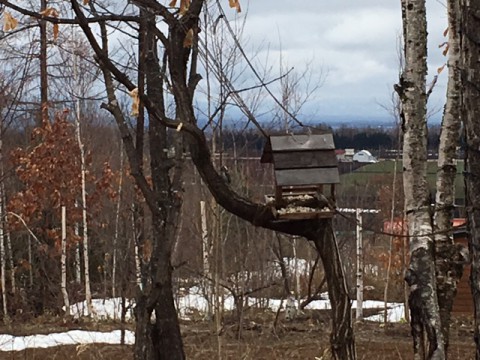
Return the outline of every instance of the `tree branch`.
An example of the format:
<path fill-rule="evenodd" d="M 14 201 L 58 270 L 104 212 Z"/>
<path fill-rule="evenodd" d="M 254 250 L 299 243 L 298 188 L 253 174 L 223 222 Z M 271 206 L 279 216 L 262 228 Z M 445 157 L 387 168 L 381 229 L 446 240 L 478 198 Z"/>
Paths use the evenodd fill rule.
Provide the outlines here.
<path fill-rule="evenodd" d="M 12 3 L 6 0 L 0 0 L 0 4 L 1 4 L 24 15 L 32 17 L 41 20 L 56 24 L 78 24 L 77 19 L 60 18 L 48 16 L 43 15 L 38 12 L 28 10 Z M 138 16 L 116 15 L 106 15 L 91 17 L 86 19 L 87 23 L 98 23 L 104 21 L 114 21 L 137 22 L 140 20 Z"/>

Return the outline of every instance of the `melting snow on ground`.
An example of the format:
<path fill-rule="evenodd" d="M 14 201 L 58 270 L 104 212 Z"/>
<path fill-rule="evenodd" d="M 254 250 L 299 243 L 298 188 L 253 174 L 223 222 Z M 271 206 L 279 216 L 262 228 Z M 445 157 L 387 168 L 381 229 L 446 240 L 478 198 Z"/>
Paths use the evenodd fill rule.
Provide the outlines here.
<path fill-rule="evenodd" d="M 54 333 L 46 335 L 16 336 L 5 334 L 0 334 L 0 351 L 19 351 L 30 348 L 45 348 L 66 345 L 73 345 L 97 343 L 120 344 L 121 335 L 121 331 L 117 330 L 110 332 L 103 332 L 76 330 L 59 333 Z M 125 344 L 134 344 L 134 333 L 130 331 L 125 331 Z"/>
<path fill-rule="evenodd" d="M 120 344 L 121 330 L 106 332 L 73 330 L 67 332 L 44 335 L 16 336 L 5 334 L 0 334 L 0 351 L 18 351 L 30 348 L 43 348 L 64 345 L 75 345 L 97 343 Z M 190 312 L 206 313 L 207 307 L 207 302 L 200 288 L 192 287 L 187 295 L 180 297 L 176 304 L 181 318 L 188 319 Z M 97 318 L 105 320 L 117 320 L 121 318 L 121 298 L 92 300 Z M 404 317 L 404 305 L 397 303 L 388 303 L 387 318 L 389 322 L 400 322 Z M 382 322 L 384 301 L 363 301 L 363 309 L 378 309 L 378 314 L 366 318 L 366 320 Z M 319 310 L 332 308 L 326 294 L 322 294 L 325 299 L 311 302 L 306 309 L 315 309 Z M 77 318 L 86 315 L 86 306 L 84 302 L 75 304 L 70 307 L 70 313 Z M 271 311 L 277 311 L 283 301 L 276 299 L 262 299 L 262 304 L 266 304 Z M 126 320 L 133 318 L 134 301 L 127 301 L 127 307 Z M 134 344 L 134 333 L 130 331 L 125 331 L 125 344 Z M 234 309 L 234 302 L 232 297 L 225 297 L 225 307 L 226 311 Z M 249 306 L 255 306 L 261 299 L 248 298 Z M 352 308 L 356 308 L 356 301 L 352 302 Z"/>

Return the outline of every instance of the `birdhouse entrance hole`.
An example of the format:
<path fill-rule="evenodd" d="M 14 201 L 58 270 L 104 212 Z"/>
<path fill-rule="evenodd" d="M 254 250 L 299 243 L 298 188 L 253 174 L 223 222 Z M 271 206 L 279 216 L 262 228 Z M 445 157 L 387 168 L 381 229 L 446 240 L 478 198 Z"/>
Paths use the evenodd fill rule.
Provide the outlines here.
<path fill-rule="evenodd" d="M 338 165 L 335 153 L 335 148 L 332 134 L 310 135 L 297 135 L 290 134 L 278 136 L 270 136 L 265 147 L 261 160 L 262 163 L 273 163 L 275 180 L 275 195 L 267 195 L 266 202 L 273 205 L 279 219 L 304 219 L 332 217 L 335 200 L 335 184 L 339 183 Z"/>

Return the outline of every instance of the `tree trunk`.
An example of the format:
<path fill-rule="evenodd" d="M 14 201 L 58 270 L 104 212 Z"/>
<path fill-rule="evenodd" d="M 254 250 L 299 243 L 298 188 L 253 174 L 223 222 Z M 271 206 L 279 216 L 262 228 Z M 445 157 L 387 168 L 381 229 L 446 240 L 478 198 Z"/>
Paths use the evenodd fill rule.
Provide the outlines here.
<path fill-rule="evenodd" d="M 354 335 L 352 325 L 351 302 L 349 296 L 343 267 L 337 242 L 332 227 L 332 222 L 328 220 L 316 224 L 316 230 L 308 239 L 313 241 L 320 255 L 324 267 L 325 275 L 328 280 L 327 282 L 329 298 L 332 306 L 331 316 L 332 320 L 332 329 L 330 339 L 332 355 L 334 359 L 343 360 L 352 360 L 356 358 L 356 352 L 354 342 Z"/>
<path fill-rule="evenodd" d="M 454 0 L 447 1 L 449 25 L 448 30 L 448 73 L 447 100 L 444 111 L 440 138 L 434 219 L 436 270 L 437 292 L 445 349 L 445 353 L 448 353 L 450 316 L 456 292 L 457 284 L 462 275 L 465 259 L 461 261 L 461 252 L 457 251 L 450 229 L 452 222 L 455 194 L 456 162 L 456 147 L 458 143 L 460 128 L 460 107 L 461 103 L 459 26 L 460 6 L 458 1 Z"/>
<path fill-rule="evenodd" d="M 80 247 L 80 243 L 76 243 L 75 248 L 75 280 L 77 284 L 81 284 L 81 260 Z M 74 234 L 79 237 L 79 228 L 78 223 L 75 223 L 74 228 Z"/>
<path fill-rule="evenodd" d="M 67 288 L 67 248 L 66 225 L 66 207 L 62 205 L 61 210 L 61 224 L 62 228 L 61 251 L 61 290 L 64 302 L 65 309 L 65 313 L 67 316 L 70 315 L 70 306 L 68 293 Z"/>
<path fill-rule="evenodd" d="M 152 217 L 152 254 L 150 260 L 150 277 L 149 288 L 144 290 L 137 305 L 137 319 L 136 332 L 141 338 L 136 339 L 135 350 L 135 359 L 176 360 L 181 360 L 185 357 L 178 319 L 173 297 L 171 255 L 178 227 L 182 201 L 182 187 L 183 151 L 178 151 L 180 147 L 176 146 L 175 160 L 169 159 L 167 150 L 169 145 L 166 128 L 161 124 L 158 114 L 150 112 L 148 132 L 153 189 L 155 198 L 150 209 Z M 147 51 L 145 68 L 147 95 L 152 99 L 164 110 L 163 103 L 163 78 L 157 75 L 165 72 L 160 68 L 157 50 L 157 39 L 154 34 L 156 24 L 154 15 L 146 13 L 145 44 Z M 156 319 L 151 323 L 150 317 L 153 311 Z M 173 134 L 174 141 L 178 139 L 179 135 Z"/>
<path fill-rule="evenodd" d="M 47 43 L 47 20 L 39 20 L 40 36 L 40 52 L 39 56 L 40 64 L 40 96 L 41 100 L 40 109 L 40 115 L 37 123 L 37 127 L 41 127 L 43 122 L 47 120 L 48 114 L 48 82 Z M 47 0 L 41 0 L 40 5 L 40 11 L 45 11 L 48 5 Z"/>
<path fill-rule="evenodd" d="M 480 35 L 478 31 L 480 27 L 480 0 L 462 0 L 462 45 L 461 52 L 463 56 L 462 72 L 463 104 L 463 112 L 462 117 L 464 122 L 466 147 L 465 170 L 466 204 L 468 231 L 470 235 L 469 242 L 469 247 L 471 258 L 471 285 L 474 302 L 474 337 L 476 345 L 476 360 L 480 359 L 480 239 L 480 151 L 480 121 L 480 104 L 479 100 L 480 94 Z"/>
<path fill-rule="evenodd" d="M 3 213 L 4 206 L 2 202 L 0 205 L 0 216 L 3 216 L 0 220 L 0 281 L 2 296 L 2 301 L 3 319 L 6 324 L 9 317 L 8 312 L 7 303 L 6 280 L 5 271 L 6 273 L 6 267 L 5 244 L 5 222 L 3 219 L 4 214 Z M 3 194 L 0 194 L 0 201 L 3 202 Z"/>
<path fill-rule="evenodd" d="M 362 218 L 362 214 L 361 209 L 357 208 L 356 211 L 356 218 L 357 222 L 356 229 L 357 251 L 357 259 L 356 284 L 357 288 L 356 307 L 356 320 L 359 321 L 363 320 L 363 306 L 364 284 L 363 280 L 364 276 L 363 246 Z"/>
<path fill-rule="evenodd" d="M 89 245 L 87 211 L 86 188 L 86 173 L 85 154 L 84 145 L 81 138 L 80 119 L 81 116 L 80 111 L 80 104 L 77 100 L 75 110 L 75 126 L 77 142 L 80 151 L 81 179 L 81 199 L 80 204 L 82 211 L 82 215 L 83 251 L 84 269 L 85 291 L 86 303 L 89 316 L 95 316 L 95 314 L 92 303 L 92 299 L 90 283 L 89 262 Z M 74 71 L 74 75 L 77 79 L 77 70 L 75 65 Z"/>
<path fill-rule="evenodd" d="M 117 294 L 116 289 L 116 285 L 117 281 L 116 277 L 117 271 L 116 273 L 117 263 L 117 256 L 118 250 L 117 252 L 119 233 L 121 204 L 123 188 L 124 159 L 123 152 L 123 147 L 120 150 L 120 176 L 118 188 L 118 198 L 116 206 L 115 221 L 115 226 L 113 244 L 112 267 L 112 297 L 115 298 Z"/>
<path fill-rule="evenodd" d="M 426 111 L 427 96 L 426 92 L 427 56 L 427 37 L 425 0 L 402 0 L 402 8 L 404 28 L 405 54 L 405 68 L 396 89 L 402 102 L 404 139 L 403 154 L 405 204 L 410 242 L 410 264 L 406 276 L 406 280 L 410 287 L 409 305 L 411 313 L 411 322 L 415 359 L 444 359 L 445 355 L 436 289 L 434 255 L 434 245 L 432 233 L 431 203 L 426 176 L 427 167 L 427 134 Z M 424 339 L 428 342 L 428 352 L 424 347 Z"/>
<path fill-rule="evenodd" d="M 172 278 L 172 268 L 170 261 L 172 238 L 165 236 L 168 232 L 159 220 L 155 219 L 153 223 L 156 247 L 151 260 L 151 276 L 152 282 L 150 290 L 143 293 L 137 301 L 137 305 L 135 309 L 136 323 L 134 356 L 135 360 L 183 360 L 185 357 L 178 319 L 173 297 Z M 154 319 L 151 317 L 154 312 Z"/>

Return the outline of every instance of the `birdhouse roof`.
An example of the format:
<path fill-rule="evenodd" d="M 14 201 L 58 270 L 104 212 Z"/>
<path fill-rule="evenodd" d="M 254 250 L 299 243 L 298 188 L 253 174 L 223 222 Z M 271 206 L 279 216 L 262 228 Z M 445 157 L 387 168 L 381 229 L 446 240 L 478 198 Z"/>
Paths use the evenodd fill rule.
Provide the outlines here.
<path fill-rule="evenodd" d="M 270 136 L 265 146 L 261 161 L 263 163 L 273 163 L 274 165 L 276 182 L 278 186 L 299 186 L 323 184 L 332 184 L 339 183 L 338 166 L 332 134 L 306 135 L 298 135 L 288 134 L 279 136 Z"/>

